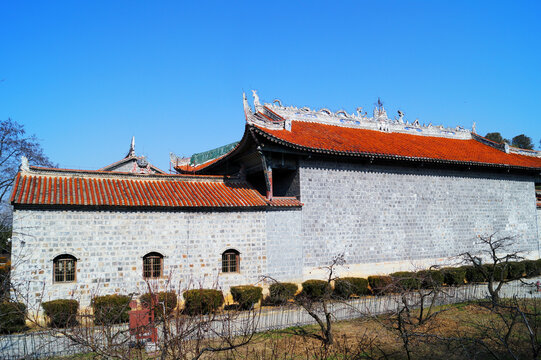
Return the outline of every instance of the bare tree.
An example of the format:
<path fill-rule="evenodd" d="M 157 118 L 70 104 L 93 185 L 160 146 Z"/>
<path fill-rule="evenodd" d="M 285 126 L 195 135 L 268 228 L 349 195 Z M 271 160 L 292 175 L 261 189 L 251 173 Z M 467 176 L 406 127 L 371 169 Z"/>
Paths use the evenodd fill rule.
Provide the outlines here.
<path fill-rule="evenodd" d="M 305 292 L 301 292 L 295 299 L 295 303 L 303 308 L 316 322 L 319 328 L 319 332 L 311 332 L 304 328 L 296 328 L 292 330 L 295 335 L 306 336 L 311 337 L 318 340 L 322 343 L 325 350 L 333 344 L 334 340 L 332 328 L 333 318 L 331 302 L 337 300 L 332 298 L 332 289 L 331 284 L 337 277 L 337 268 L 345 264 L 344 254 L 339 254 L 333 258 L 328 266 L 322 267 L 327 273 L 326 280 L 319 295 L 315 297 L 310 295 Z"/>
<path fill-rule="evenodd" d="M 460 255 L 465 263 L 472 265 L 484 278 L 487 282 L 487 286 L 491 299 L 493 305 L 499 303 L 499 293 L 503 284 L 511 280 L 505 277 L 508 268 L 509 262 L 524 259 L 519 255 L 519 251 L 508 252 L 516 242 L 515 236 L 498 236 L 496 232 L 490 235 L 479 235 L 477 240 L 482 249 L 478 253 L 466 252 Z M 487 263 L 483 264 L 485 258 Z"/>
<path fill-rule="evenodd" d="M 151 321 L 134 329 L 119 321 L 121 312 L 128 311 L 127 304 L 120 310 L 117 306 L 105 317 L 112 320 L 98 323 L 96 310 L 84 309 L 78 313 L 76 322 L 72 321 L 63 328 L 50 328 L 39 317 L 37 313 L 29 314 L 29 319 L 37 329 L 42 330 L 42 344 L 49 343 L 59 335 L 70 341 L 69 346 L 78 348 L 80 352 L 92 352 L 104 358 L 122 360 L 147 358 L 144 342 L 137 341 L 135 334 L 151 333 L 156 328 L 157 339 L 152 350 L 156 358 L 191 360 L 200 359 L 206 354 L 214 354 L 222 352 L 233 352 L 250 343 L 256 334 L 260 312 L 259 308 L 244 311 L 217 309 L 204 313 L 188 313 L 180 306 L 170 310 L 164 301 L 155 301 L 147 308 L 156 314 Z M 157 298 L 159 289 L 172 293 L 170 280 L 160 285 L 146 281 L 146 290 L 151 298 Z M 101 288 L 97 287 L 93 295 L 98 295 Z M 149 313 L 141 314 L 147 318 Z M 132 293 L 132 300 L 136 299 Z"/>
<path fill-rule="evenodd" d="M 433 321 L 441 313 L 449 309 L 446 307 L 437 307 L 445 302 L 445 297 L 449 296 L 442 286 L 443 281 L 437 276 L 442 274 L 435 270 L 435 266 L 428 269 L 409 273 L 396 273 L 402 276 L 392 276 L 392 281 L 387 287 L 385 292 L 394 292 L 391 296 L 395 299 L 396 305 L 395 310 L 383 316 L 375 318 L 384 328 L 398 336 L 402 343 L 402 347 L 408 360 L 412 358 L 412 342 L 420 339 L 426 334 L 430 333 L 435 326 Z M 387 357 L 393 354 L 386 354 Z"/>
<path fill-rule="evenodd" d="M 29 161 L 29 163 L 36 165 L 54 167 L 55 165 L 44 153 L 39 141 L 35 135 L 27 136 L 24 126 L 10 119 L 0 121 L 0 201 L 4 200 L 5 196 L 10 189 L 15 176 L 18 171 L 20 162 L 20 156 L 25 156 Z"/>

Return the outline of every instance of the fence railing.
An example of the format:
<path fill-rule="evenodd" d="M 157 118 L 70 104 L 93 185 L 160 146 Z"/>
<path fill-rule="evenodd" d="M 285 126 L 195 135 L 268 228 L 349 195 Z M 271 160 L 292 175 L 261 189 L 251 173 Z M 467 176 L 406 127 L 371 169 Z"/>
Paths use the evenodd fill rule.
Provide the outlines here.
<path fill-rule="evenodd" d="M 88 347 L 82 345 L 66 336 L 51 331 L 31 331 L 23 334 L 0 336 L 0 359 L 10 360 L 21 359 L 37 359 L 58 356 L 67 356 L 90 351 Z M 302 307 L 290 305 L 288 306 L 264 308 L 252 313 L 240 314 L 232 319 L 229 325 L 234 333 L 242 333 L 245 329 L 246 323 L 250 321 L 251 330 L 259 332 L 313 324 L 316 322 Z M 401 300 L 401 295 L 393 294 L 381 296 L 369 296 L 351 300 L 330 303 L 330 307 L 334 320 L 347 320 L 361 317 L 378 315 L 394 311 Z M 488 298 L 488 293 L 486 284 L 473 284 L 459 287 L 444 288 L 443 292 L 439 293 L 434 305 L 444 305 Z M 541 293 L 534 285 L 539 279 L 528 279 L 528 285 L 520 281 L 515 281 L 504 284 L 500 292 L 500 297 L 541 297 Z M 115 331 L 123 332 L 123 336 L 127 336 L 127 326 L 122 325 L 115 327 Z M 98 334 L 101 330 L 97 328 L 84 331 Z M 213 326 L 223 326 L 219 321 L 215 321 Z M 419 296 L 413 293 L 407 296 Z"/>

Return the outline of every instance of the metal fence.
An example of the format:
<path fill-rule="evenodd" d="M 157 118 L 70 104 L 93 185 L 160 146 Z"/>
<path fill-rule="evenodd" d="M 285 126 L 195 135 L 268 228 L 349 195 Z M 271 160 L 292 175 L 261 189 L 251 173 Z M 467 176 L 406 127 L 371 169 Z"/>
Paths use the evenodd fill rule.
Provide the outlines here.
<path fill-rule="evenodd" d="M 58 356 L 67 356 L 91 351 L 87 348 L 60 334 L 56 334 L 51 331 L 36 331 L 18 335 L 0 336 L 0 359 L 10 360 L 21 359 L 37 359 Z M 252 329 L 257 332 L 314 324 L 314 319 L 301 307 L 291 305 L 279 307 L 264 308 L 254 313 L 241 314 L 235 317 L 228 326 L 232 328 L 233 333 L 244 331 L 246 322 L 251 321 Z M 370 296 L 329 304 L 334 320 L 347 320 L 367 316 L 373 316 L 395 311 L 401 299 L 400 295 L 391 294 L 383 296 Z M 446 288 L 437 297 L 434 305 L 444 305 L 488 298 L 487 286 L 483 284 L 474 284 L 455 288 Z M 528 285 L 520 281 L 515 281 L 505 284 L 500 291 L 500 297 L 541 297 L 541 293 L 534 284 L 541 278 L 536 279 L 528 279 Z M 115 328 L 115 331 L 127 333 L 127 326 L 123 325 Z M 413 293 L 408 295 L 412 304 L 418 294 Z M 223 326 L 218 319 L 214 322 L 216 327 Z M 92 332 L 99 333 L 99 328 L 95 328 Z"/>

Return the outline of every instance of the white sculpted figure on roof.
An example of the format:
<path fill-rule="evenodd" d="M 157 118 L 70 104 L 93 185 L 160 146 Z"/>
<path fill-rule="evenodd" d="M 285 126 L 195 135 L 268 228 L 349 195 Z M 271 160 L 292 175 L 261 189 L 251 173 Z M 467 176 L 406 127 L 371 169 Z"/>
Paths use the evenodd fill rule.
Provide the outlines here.
<path fill-rule="evenodd" d="M 291 121 L 298 121 L 318 123 L 324 124 L 389 132 L 407 133 L 416 135 L 466 139 L 471 139 L 471 131 L 462 127 L 448 128 L 441 126 L 427 126 L 421 125 L 417 119 L 411 124 L 406 120 L 403 112 L 398 110 L 399 118 L 389 119 L 380 98 L 375 106 L 373 117 L 368 117 L 362 107 L 358 107 L 355 114 L 348 114 L 344 109 L 334 112 L 327 108 L 322 108 L 318 110 L 314 110 L 307 107 L 284 106 L 280 100 L 276 99 L 271 103 L 261 104 L 257 92 L 253 91 L 255 108 L 253 112 L 243 92 L 243 102 L 247 122 L 270 129 L 291 131 Z"/>

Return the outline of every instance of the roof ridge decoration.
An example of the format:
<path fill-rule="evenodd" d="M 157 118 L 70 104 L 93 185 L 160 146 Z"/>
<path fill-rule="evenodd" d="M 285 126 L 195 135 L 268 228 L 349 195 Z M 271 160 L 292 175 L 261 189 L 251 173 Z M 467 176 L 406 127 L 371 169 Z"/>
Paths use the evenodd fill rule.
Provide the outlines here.
<path fill-rule="evenodd" d="M 241 183 L 245 180 L 235 176 L 213 175 L 189 174 L 163 174 L 159 173 L 149 174 L 126 172 L 95 170 L 66 169 L 58 168 L 50 168 L 34 166 L 30 166 L 27 170 L 22 170 L 19 172 L 34 176 L 57 177 L 80 178 L 92 178 L 115 179 L 126 179 L 140 181 L 172 181 L 195 182 L 219 182 Z"/>
<path fill-rule="evenodd" d="M 133 135 L 132 138 L 129 151 L 125 158 L 134 157 L 135 157 L 135 138 Z"/>
<path fill-rule="evenodd" d="M 373 130 L 387 132 L 406 133 L 416 135 L 451 138 L 468 140 L 472 138 L 472 131 L 459 126 L 451 128 L 440 125 L 435 126 L 430 123 L 426 125 L 420 123 L 418 119 L 411 123 L 404 119 L 405 114 L 398 109 L 398 116 L 393 119 L 389 118 L 383 105 L 380 101 L 374 109 L 373 116 L 369 118 L 362 107 L 358 107 L 355 113 L 348 114 L 343 108 L 333 113 L 328 107 L 315 110 L 305 107 L 299 108 L 295 106 L 284 106 L 280 100 L 276 99 L 271 103 L 261 104 L 256 91 L 252 90 L 254 98 L 254 112 L 249 104 L 245 93 L 243 93 L 243 103 L 246 122 L 272 130 L 284 130 L 291 131 L 291 121 L 297 121 L 310 122 L 338 126 Z"/>

